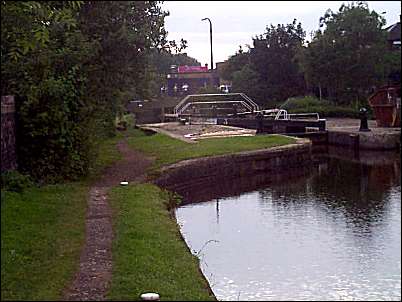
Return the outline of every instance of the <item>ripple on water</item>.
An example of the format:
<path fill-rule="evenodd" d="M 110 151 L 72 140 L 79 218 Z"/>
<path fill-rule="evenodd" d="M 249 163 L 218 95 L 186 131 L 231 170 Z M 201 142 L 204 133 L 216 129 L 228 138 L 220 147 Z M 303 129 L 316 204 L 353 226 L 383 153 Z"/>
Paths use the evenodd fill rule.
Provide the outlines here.
<path fill-rule="evenodd" d="M 267 187 L 235 197 L 228 197 L 197 204 L 190 204 L 176 210 L 176 215 L 183 235 L 191 250 L 199 251 L 206 242 L 212 238 L 220 243 L 206 245 L 203 249 L 202 270 L 210 282 L 212 289 L 219 300 L 397 300 L 401 300 L 401 204 L 400 169 L 385 167 L 367 166 L 331 159 L 324 170 L 302 178 L 279 184 L 272 183 Z"/>

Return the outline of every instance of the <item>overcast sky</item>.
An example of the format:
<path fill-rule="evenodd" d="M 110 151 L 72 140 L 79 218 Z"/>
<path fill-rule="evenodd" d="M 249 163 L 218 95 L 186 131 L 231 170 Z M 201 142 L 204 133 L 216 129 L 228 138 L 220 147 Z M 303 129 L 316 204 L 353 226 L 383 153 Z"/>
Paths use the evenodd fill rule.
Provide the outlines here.
<path fill-rule="evenodd" d="M 203 65 L 210 62 L 209 22 L 200 20 L 206 17 L 211 18 L 213 33 L 213 48 L 214 64 L 225 60 L 239 49 L 239 45 L 246 49 L 245 44 L 252 45 L 252 37 L 264 33 L 267 25 L 287 24 L 292 22 L 295 17 L 307 33 L 306 38 L 310 40 L 310 32 L 319 28 L 319 18 L 323 16 L 328 8 L 337 13 L 342 3 L 351 3 L 351 1 L 165 1 L 162 5 L 163 9 L 170 12 L 170 16 L 165 18 L 165 26 L 168 33 L 168 39 L 178 41 L 182 38 L 188 41 L 188 48 L 184 51 L 190 56 L 195 58 Z M 401 1 L 367 1 L 370 10 L 374 10 L 378 13 L 383 13 L 388 25 L 399 22 L 401 11 Z"/>

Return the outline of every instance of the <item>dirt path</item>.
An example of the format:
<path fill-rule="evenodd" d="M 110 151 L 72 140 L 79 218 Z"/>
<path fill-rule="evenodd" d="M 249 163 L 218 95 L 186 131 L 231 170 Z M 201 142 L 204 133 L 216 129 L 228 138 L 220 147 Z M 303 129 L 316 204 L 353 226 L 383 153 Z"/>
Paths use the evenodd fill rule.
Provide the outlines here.
<path fill-rule="evenodd" d="M 105 171 L 100 179 L 90 190 L 87 208 L 86 221 L 86 241 L 80 257 L 79 271 L 77 272 L 71 285 L 67 290 L 64 296 L 64 300 L 82 301 L 87 300 L 96 301 L 105 300 L 112 272 L 112 242 L 113 238 L 112 221 L 112 212 L 107 199 L 107 193 L 109 189 L 120 184 L 121 181 L 136 182 L 142 181 L 145 177 L 145 172 L 147 168 L 153 161 L 142 154 L 133 150 L 128 147 L 126 139 L 122 139 L 117 145 L 118 149 L 124 158 Z"/>

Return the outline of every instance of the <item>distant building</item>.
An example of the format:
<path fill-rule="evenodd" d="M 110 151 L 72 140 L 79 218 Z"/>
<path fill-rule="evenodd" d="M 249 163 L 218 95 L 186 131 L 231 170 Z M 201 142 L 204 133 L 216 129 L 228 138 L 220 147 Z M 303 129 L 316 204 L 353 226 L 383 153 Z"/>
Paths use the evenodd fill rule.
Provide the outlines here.
<path fill-rule="evenodd" d="M 171 70 L 167 75 L 167 94 L 170 96 L 178 96 L 191 94 L 195 94 L 201 87 L 212 86 L 219 87 L 219 77 L 215 70 L 208 70 L 207 63 L 206 66 L 171 66 Z"/>
<path fill-rule="evenodd" d="M 401 49 L 401 24 L 402 23 L 398 22 L 384 29 L 388 32 L 387 33 L 388 49 L 391 51 L 400 51 Z M 398 71 L 394 71 L 389 74 L 388 77 L 388 84 L 390 85 L 394 85 L 399 84 L 400 86 L 401 80 L 401 74 L 399 69 Z"/>
<path fill-rule="evenodd" d="M 222 75 L 225 68 L 227 68 L 228 64 L 229 64 L 227 59 L 226 61 L 221 62 L 217 62 L 216 65 L 216 69 L 218 74 L 220 78 L 220 84 L 223 85 L 231 85 L 231 82 L 228 80 L 223 78 Z"/>
<path fill-rule="evenodd" d="M 389 49 L 393 50 L 402 48 L 401 47 L 401 24 L 402 23 L 398 22 L 384 29 L 387 31 L 387 39 L 389 47 Z"/>

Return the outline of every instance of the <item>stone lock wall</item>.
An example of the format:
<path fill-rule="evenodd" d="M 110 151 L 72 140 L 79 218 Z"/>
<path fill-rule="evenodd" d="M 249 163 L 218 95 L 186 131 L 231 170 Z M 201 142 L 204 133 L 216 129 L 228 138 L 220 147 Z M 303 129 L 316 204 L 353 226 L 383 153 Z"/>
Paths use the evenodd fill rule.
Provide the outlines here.
<path fill-rule="evenodd" d="M 262 150 L 251 151 L 234 154 L 186 160 L 169 166 L 162 169 L 162 173 L 154 182 L 157 186 L 179 193 L 185 199 L 191 199 L 198 202 L 197 197 L 191 196 L 191 191 L 198 192 L 198 196 L 203 191 L 211 189 L 211 183 L 215 183 L 219 184 L 216 190 L 221 190 L 224 180 L 239 179 L 250 179 L 255 176 L 257 177 L 252 183 L 248 182 L 244 185 L 247 187 L 252 186 L 256 183 L 266 182 L 285 174 L 289 178 L 292 172 L 297 176 L 299 172 L 305 172 L 305 168 L 311 167 L 312 159 L 311 142 L 304 139 L 298 139 L 297 143 L 295 144 Z"/>
<path fill-rule="evenodd" d="M 9 170 L 13 170 L 17 168 L 16 142 L 16 133 L 15 110 L 15 105 L 14 96 L 2 96 L 1 99 L 1 172 Z"/>

